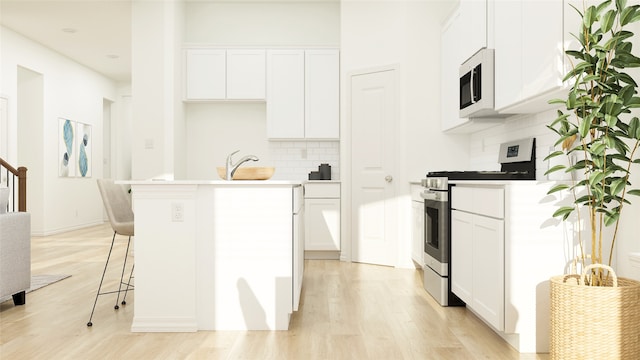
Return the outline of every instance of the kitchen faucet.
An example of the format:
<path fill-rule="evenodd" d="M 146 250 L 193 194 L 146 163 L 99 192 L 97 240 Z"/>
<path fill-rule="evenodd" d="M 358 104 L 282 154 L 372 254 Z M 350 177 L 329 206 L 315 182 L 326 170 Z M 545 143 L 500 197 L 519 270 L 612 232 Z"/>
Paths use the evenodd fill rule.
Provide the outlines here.
<path fill-rule="evenodd" d="M 244 162 L 251 161 L 259 161 L 258 157 L 252 155 L 248 155 L 242 158 L 235 164 L 233 164 L 232 159 L 233 155 L 239 152 L 238 149 L 227 156 L 226 165 L 226 173 L 225 180 L 232 180 L 235 172 Z"/>

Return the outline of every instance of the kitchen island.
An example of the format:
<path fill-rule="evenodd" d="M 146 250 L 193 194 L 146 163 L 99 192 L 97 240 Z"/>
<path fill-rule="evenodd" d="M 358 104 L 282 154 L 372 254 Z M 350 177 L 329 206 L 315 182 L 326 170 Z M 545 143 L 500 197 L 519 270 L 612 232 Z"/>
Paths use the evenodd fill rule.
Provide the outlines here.
<path fill-rule="evenodd" d="M 296 310 L 299 302 L 303 267 L 303 230 L 299 225 L 303 200 L 301 183 L 286 181 L 129 181 L 120 183 L 131 185 L 133 206 L 135 215 L 135 293 L 132 332 L 189 332 L 201 330 L 287 330 L 292 312 Z"/>

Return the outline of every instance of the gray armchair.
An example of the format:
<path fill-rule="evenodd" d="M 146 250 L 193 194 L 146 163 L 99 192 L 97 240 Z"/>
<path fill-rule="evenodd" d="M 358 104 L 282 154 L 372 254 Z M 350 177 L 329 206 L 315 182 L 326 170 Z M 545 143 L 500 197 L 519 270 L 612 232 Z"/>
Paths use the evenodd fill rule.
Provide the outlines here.
<path fill-rule="evenodd" d="M 0 213 L 0 299 L 12 294 L 15 305 L 24 305 L 26 301 L 26 291 L 30 288 L 31 282 L 31 259 L 30 214 L 25 212 L 10 212 L 6 213 Z"/>

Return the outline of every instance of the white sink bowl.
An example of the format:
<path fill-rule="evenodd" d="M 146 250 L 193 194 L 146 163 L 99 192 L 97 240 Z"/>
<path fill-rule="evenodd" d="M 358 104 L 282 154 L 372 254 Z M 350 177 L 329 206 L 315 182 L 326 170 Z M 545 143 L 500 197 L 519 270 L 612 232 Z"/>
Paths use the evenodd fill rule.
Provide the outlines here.
<path fill-rule="evenodd" d="M 266 180 L 270 179 L 273 175 L 275 171 L 275 167 L 240 167 L 234 172 L 233 180 Z M 225 179 L 226 173 L 225 167 L 217 167 L 217 173 L 221 179 Z"/>

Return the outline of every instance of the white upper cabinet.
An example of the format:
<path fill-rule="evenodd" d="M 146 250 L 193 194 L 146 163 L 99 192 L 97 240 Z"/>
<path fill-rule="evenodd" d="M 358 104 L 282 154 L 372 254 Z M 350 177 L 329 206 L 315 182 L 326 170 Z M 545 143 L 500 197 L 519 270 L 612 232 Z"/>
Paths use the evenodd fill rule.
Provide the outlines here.
<path fill-rule="evenodd" d="M 186 49 L 185 100 L 264 100 L 266 89 L 266 59 L 265 50 L 235 49 L 231 50 L 219 49 Z"/>
<path fill-rule="evenodd" d="M 267 80 L 267 136 L 271 139 L 339 139 L 339 50 L 330 50 L 269 50 L 267 56 L 268 71 Z"/>
<path fill-rule="evenodd" d="M 513 1 L 495 1 L 495 18 L 494 22 L 495 34 L 495 109 L 504 114 L 539 112 L 552 108 L 547 102 L 557 91 L 561 91 L 565 59 L 563 51 L 563 0 L 515 0 Z M 545 23 L 541 26 L 540 19 Z"/>
<path fill-rule="evenodd" d="M 232 50 L 227 50 L 227 99 L 243 99 L 252 100 L 265 99 L 266 83 L 266 52 L 262 49 L 257 50 L 236 49 Z"/>
<path fill-rule="evenodd" d="M 339 55 L 337 50 L 305 50 L 305 137 L 315 139 L 339 139 Z"/>
<path fill-rule="evenodd" d="M 460 0 L 459 20 L 461 31 L 461 41 L 456 45 L 460 47 L 462 57 L 462 63 L 468 59 L 482 48 L 487 47 L 487 0 Z"/>
<path fill-rule="evenodd" d="M 443 26 L 441 36 L 441 119 L 442 131 L 453 133 L 467 133 L 496 125 L 496 119 L 488 120 L 484 119 L 479 121 L 460 117 L 460 68 L 462 64 L 482 48 L 491 47 L 491 35 L 490 16 L 492 9 L 488 0 L 461 0 L 459 6 L 452 14 Z"/>
<path fill-rule="evenodd" d="M 191 49 L 186 51 L 186 82 L 185 99 L 194 100 L 217 99 L 225 99 L 226 95 L 226 54 L 225 50 L 211 49 Z"/>
<path fill-rule="evenodd" d="M 456 11 L 450 18 L 448 22 L 444 25 L 441 36 L 441 114 L 442 130 L 445 131 L 455 128 L 467 122 L 468 119 L 459 117 L 459 68 L 463 61 L 463 54 L 459 45 L 462 38 L 462 32 L 460 18 L 460 12 Z"/>
<path fill-rule="evenodd" d="M 304 138 L 304 116 L 305 112 L 304 97 L 305 80 L 304 75 L 304 50 L 268 50 L 267 55 L 268 59 L 267 98 L 267 138 Z"/>

